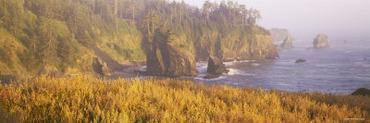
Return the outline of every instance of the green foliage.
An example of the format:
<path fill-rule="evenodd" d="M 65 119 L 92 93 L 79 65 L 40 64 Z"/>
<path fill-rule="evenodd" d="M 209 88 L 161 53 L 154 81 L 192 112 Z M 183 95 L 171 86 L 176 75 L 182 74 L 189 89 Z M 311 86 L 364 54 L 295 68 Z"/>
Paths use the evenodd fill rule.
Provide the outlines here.
<path fill-rule="evenodd" d="M 256 35 L 265 35 L 265 37 L 270 37 L 268 31 L 260 27 L 255 24 L 257 19 L 261 18 L 259 12 L 253 9 L 247 9 L 245 5 L 241 5 L 235 2 L 221 2 L 221 4 L 213 3 L 206 1 L 203 6 L 203 13 L 197 8 L 192 7 L 184 3 L 180 3 L 174 2 L 170 3 L 157 1 L 149 4 L 146 8 L 143 13 L 141 25 L 141 30 L 143 33 L 145 41 L 149 43 L 153 40 L 153 36 L 156 29 L 167 29 L 172 30 L 174 34 L 173 43 L 178 46 L 186 49 L 193 53 L 197 58 L 197 60 L 205 60 L 210 54 L 218 56 L 224 59 L 230 58 L 233 59 L 240 57 L 243 59 L 258 59 L 273 58 L 275 50 L 272 48 L 273 44 L 268 38 L 261 38 Z M 260 52 L 254 51 L 250 50 L 251 47 L 256 49 Z M 247 38 L 245 35 L 251 36 L 256 38 Z M 263 52 L 261 48 L 265 48 Z M 244 51 L 242 52 L 234 52 L 236 51 Z M 272 55 L 265 55 L 266 53 Z"/>
<path fill-rule="evenodd" d="M 0 120 L 5 121 L 42 122 L 346 122 L 344 118 L 363 118 L 368 121 L 370 108 L 368 104 L 370 103 L 370 96 L 365 96 L 339 95 L 316 93 L 298 93 L 273 91 L 266 91 L 262 89 L 238 88 L 226 86 L 206 86 L 202 84 L 195 84 L 190 81 L 167 79 L 163 79 L 157 80 L 153 79 L 143 80 L 136 79 L 132 80 L 104 80 L 83 76 L 67 78 L 56 78 L 40 77 L 23 82 L 0 85 Z"/>
<path fill-rule="evenodd" d="M 233 2 L 222 2 L 221 4 L 206 2 L 202 10 L 188 5 L 183 2 L 170 2 L 163 0 L 47 0 L 0 0 L 0 27 L 4 28 L 7 32 L 24 46 L 24 52 L 15 54 L 19 56 L 20 62 L 6 61 L 10 63 L 16 65 L 20 64 L 28 69 L 24 73 L 31 72 L 32 74 L 39 73 L 45 73 L 46 68 L 63 73 L 78 66 L 79 62 L 88 60 L 76 56 L 87 55 L 91 55 L 84 58 L 93 58 L 94 54 L 93 49 L 98 48 L 104 52 L 115 61 L 125 64 L 131 61 L 142 61 L 146 59 L 145 52 L 149 48 L 148 44 L 152 42 L 154 37 L 159 41 L 167 41 L 174 45 L 190 52 L 199 60 L 204 60 L 211 54 L 223 57 L 230 57 L 234 58 L 239 55 L 245 54 L 256 54 L 253 58 L 262 59 L 268 57 L 264 53 L 272 51 L 268 49 L 270 43 L 267 38 L 253 38 L 256 35 L 268 35 L 263 28 L 257 26 L 254 22 L 260 18 L 258 11 L 252 9 L 248 9 L 243 5 Z M 164 31 L 162 36 L 155 36 L 158 29 L 161 30 L 171 30 L 171 35 L 162 39 L 159 38 L 168 34 Z M 8 57 L 5 47 L 1 47 L 3 57 Z M 255 48 L 259 53 L 253 53 L 250 47 Z M 232 53 L 232 51 L 244 51 L 241 53 Z M 252 38 L 245 36 L 250 35 Z"/>
<path fill-rule="evenodd" d="M 0 27 L 6 28 L 6 32 L 2 31 L 1 34 L 8 34 L 4 37 L 16 37 L 12 40 L 20 41 L 22 43 L 18 45 L 24 46 L 21 54 L 17 52 L 8 45 L 0 45 L 1 65 L 4 70 L 16 69 L 10 66 L 25 66 L 28 70 L 19 70 L 19 73 L 43 74 L 47 74 L 52 71 L 57 72 L 67 73 L 76 67 L 88 67 L 86 68 L 78 68 L 86 70 L 91 69 L 90 62 L 81 66 L 81 62 L 92 61 L 93 55 L 93 48 L 105 43 L 110 43 L 118 46 L 120 50 L 113 48 L 102 48 L 106 52 L 110 52 L 111 57 L 118 61 L 141 60 L 145 60 L 145 55 L 141 47 L 141 34 L 129 20 L 123 19 L 119 19 L 116 13 L 112 9 L 115 5 L 108 0 L 103 0 L 99 2 L 90 0 L 89 1 L 81 0 L 26 0 L 0 0 Z M 9 74 L 17 74 L 13 72 L 6 72 Z M 5 42 L 5 44 L 15 42 Z M 76 56 L 84 56 L 83 58 Z M 120 55 L 125 54 L 125 56 Z"/>

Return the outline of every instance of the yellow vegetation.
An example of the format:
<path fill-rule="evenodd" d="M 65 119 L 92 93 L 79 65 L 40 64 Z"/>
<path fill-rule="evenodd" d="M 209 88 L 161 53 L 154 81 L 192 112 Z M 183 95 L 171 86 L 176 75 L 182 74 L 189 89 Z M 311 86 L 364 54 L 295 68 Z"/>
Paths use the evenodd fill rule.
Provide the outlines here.
<path fill-rule="evenodd" d="M 347 118 L 365 118 L 365 122 L 369 121 L 370 103 L 370 97 L 366 96 L 334 95 L 330 94 L 310 93 L 297 93 L 273 91 L 268 91 L 261 89 L 253 89 L 247 88 L 243 89 L 225 86 L 206 86 L 202 84 L 195 84 L 191 81 L 170 79 L 124 80 L 125 79 L 113 80 L 103 80 L 85 76 L 65 78 L 56 78 L 42 77 L 18 83 L 14 83 L 7 85 L 0 85 L 0 119 L 6 122 L 12 121 L 39 122 L 52 122 L 56 121 L 67 122 L 177 122 L 313 122 L 342 122 Z"/>

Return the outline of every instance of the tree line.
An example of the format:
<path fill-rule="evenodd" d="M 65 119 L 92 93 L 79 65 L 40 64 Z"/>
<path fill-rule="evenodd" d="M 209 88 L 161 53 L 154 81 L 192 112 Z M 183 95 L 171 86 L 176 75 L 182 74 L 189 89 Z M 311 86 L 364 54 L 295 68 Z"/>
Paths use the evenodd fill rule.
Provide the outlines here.
<path fill-rule="evenodd" d="M 198 56 L 203 53 L 208 54 L 213 53 L 212 48 L 201 49 L 201 45 L 216 43 L 212 40 L 219 38 L 225 31 L 237 28 L 243 30 L 250 30 L 266 32 L 267 31 L 255 24 L 261 17 L 260 13 L 254 9 L 249 9 L 245 6 L 232 1 L 223 1 L 220 3 L 206 1 L 201 8 L 194 7 L 189 5 L 184 2 L 171 2 L 167 0 L 0 0 L 0 27 L 24 47 L 23 51 L 8 53 L 10 54 L 1 56 L 0 60 L 6 67 L 17 62 L 31 73 L 36 70 L 39 72 L 48 69 L 63 71 L 71 67 L 77 67 L 82 54 L 87 54 L 99 45 L 106 43 L 106 51 L 111 51 L 120 55 L 125 59 L 135 61 L 141 56 L 135 56 L 139 49 L 146 50 L 145 43 L 151 41 L 157 29 L 165 29 L 175 35 L 174 43 L 191 51 L 194 55 Z M 0 47 L 0 52 L 5 55 L 5 50 L 15 50 L 4 45 Z M 218 33 L 217 36 L 211 36 L 213 32 Z M 122 44 L 133 44 L 129 47 Z M 209 40 L 205 40 L 208 36 Z M 110 40 L 116 39 L 117 41 Z"/>

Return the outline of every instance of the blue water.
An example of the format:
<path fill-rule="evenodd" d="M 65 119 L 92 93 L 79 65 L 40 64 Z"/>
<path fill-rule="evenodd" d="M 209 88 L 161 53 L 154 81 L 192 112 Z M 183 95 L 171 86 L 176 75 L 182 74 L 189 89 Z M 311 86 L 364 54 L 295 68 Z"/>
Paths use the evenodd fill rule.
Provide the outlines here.
<path fill-rule="evenodd" d="M 280 58 L 273 60 L 252 60 L 228 62 L 225 63 L 230 70 L 229 74 L 224 74 L 217 78 L 209 80 L 203 79 L 206 74 L 207 63 L 197 63 L 197 68 L 200 73 L 201 74 L 193 79 L 196 81 L 201 81 L 205 84 L 210 85 L 217 84 L 228 85 L 240 87 L 245 87 L 247 86 L 255 88 L 275 89 L 284 91 L 303 92 L 309 92 L 316 91 L 328 93 L 345 94 L 349 94 L 356 90 L 357 88 L 362 87 L 370 88 L 370 40 L 363 40 L 358 39 L 354 40 L 350 40 L 346 43 L 341 40 L 329 40 L 330 48 L 317 50 L 309 49 L 312 45 L 312 40 L 298 40 L 294 42 L 295 49 L 291 50 L 279 51 Z M 294 63 L 298 59 L 304 59 L 308 61 L 300 64 Z"/>

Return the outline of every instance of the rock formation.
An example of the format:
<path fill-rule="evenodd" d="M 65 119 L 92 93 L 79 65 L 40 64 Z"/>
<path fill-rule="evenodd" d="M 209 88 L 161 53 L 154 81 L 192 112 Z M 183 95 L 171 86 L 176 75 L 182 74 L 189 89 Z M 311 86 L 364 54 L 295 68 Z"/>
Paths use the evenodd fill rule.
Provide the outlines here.
<path fill-rule="evenodd" d="M 101 62 L 100 62 L 98 58 L 94 58 L 93 60 L 93 64 L 92 64 L 94 72 L 102 76 L 104 76 L 103 66 Z"/>
<path fill-rule="evenodd" d="M 226 67 L 221 60 L 213 56 L 209 56 L 208 64 L 207 68 L 207 72 L 210 74 L 217 75 L 219 75 L 223 73 L 227 73 L 229 72 Z"/>
<path fill-rule="evenodd" d="M 288 30 L 286 29 L 272 28 L 274 29 L 269 30 L 269 31 L 274 42 L 284 41 L 282 40 L 286 39 L 286 37 L 290 36 L 290 34 Z"/>
<path fill-rule="evenodd" d="M 320 34 L 314 39 L 313 43 L 313 47 L 316 49 L 328 48 L 329 46 L 328 42 L 328 38 L 326 34 Z"/>
<path fill-rule="evenodd" d="M 292 41 L 292 37 L 291 36 L 287 36 L 284 40 L 280 47 L 282 48 L 280 49 L 287 49 L 288 50 L 293 48 Z"/>
<path fill-rule="evenodd" d="M 107 64 L 107 62 L 105 62 L 101 59 L 96 57 L 93 58 L 92 67 L 94 72 L 99 75 L 104 76 L 111 75 L 111 73 L 113 69 L 109 68 Z"/>
<path fill-rule="evenodd" d="M 302 63 L 307 61 L 303 59 L 298 59 L 298 61 L 297 59 L 295 63 Z"/>
<path fill-rule="evenodd" d="M 167 32 L 158 32 L 153 39 L 154 39 L 152 43 L 150 44 L 150 48 L 147 52 L 147 69 L 146 74 L 158 76 L 176 77 L 183 76 L 194 76 L 198 75 L 198 71 L 196 69 L 196 62 L 194 57 L 191 53 L 184 49 L 182 49 L 174 45 L 170 42 L 171 38 L 171 34 Z"/>
<path fill-rule="evenodd" d="M 364 88 L 360 88 L 358 89 L 354 92 L 350 95 L 359 95 L 366 96 L 370 96 L 370 89 Z"/>

